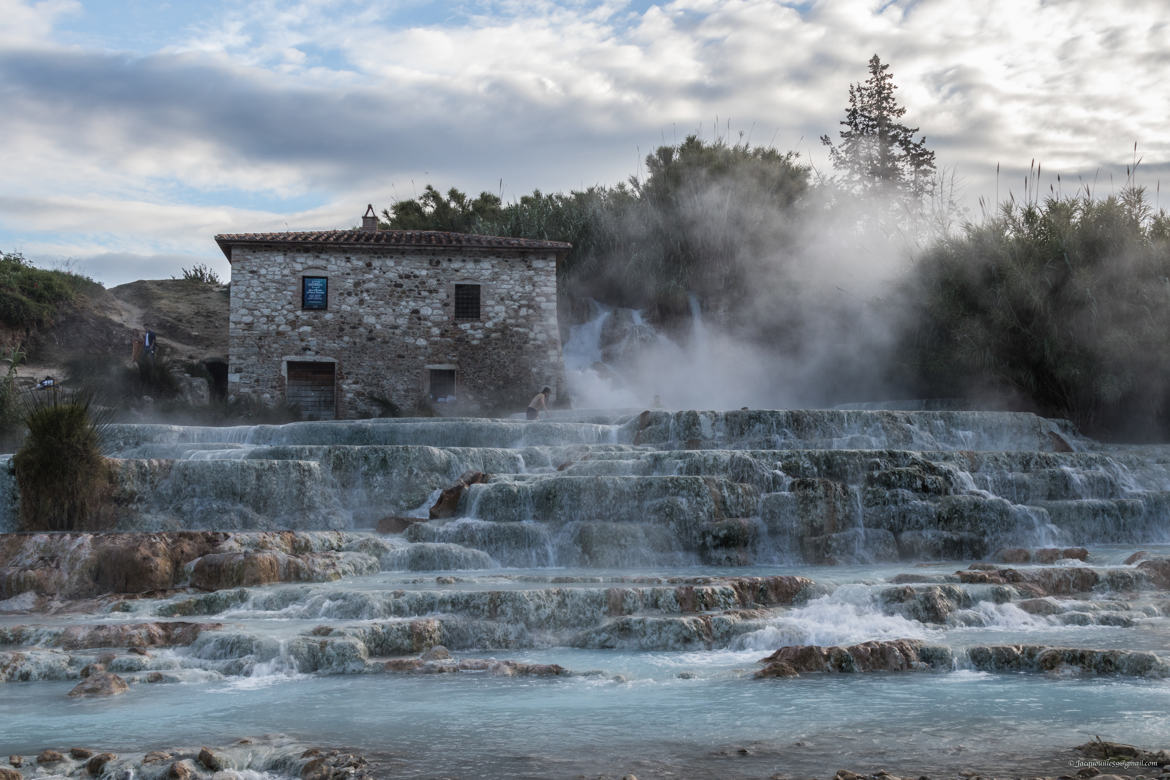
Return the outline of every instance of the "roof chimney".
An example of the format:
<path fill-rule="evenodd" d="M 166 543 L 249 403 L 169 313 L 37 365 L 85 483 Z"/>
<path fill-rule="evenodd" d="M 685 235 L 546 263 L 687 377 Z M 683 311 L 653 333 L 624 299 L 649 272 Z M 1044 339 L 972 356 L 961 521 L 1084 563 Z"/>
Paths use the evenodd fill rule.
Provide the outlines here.
<path fill-rule="evenodd" d="M 372 204 L 369 204 L 366 212 L 362 219 L 362 225 L 361 229 L 364 231 L 374 231 L 378 230 L 378 218 L 375 213 Z"/>

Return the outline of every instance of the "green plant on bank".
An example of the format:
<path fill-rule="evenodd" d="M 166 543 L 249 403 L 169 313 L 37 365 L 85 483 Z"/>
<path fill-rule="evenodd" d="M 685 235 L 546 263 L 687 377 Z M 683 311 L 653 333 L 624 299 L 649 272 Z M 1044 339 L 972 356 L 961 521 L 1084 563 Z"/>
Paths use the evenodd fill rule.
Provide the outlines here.
<path fill-rule="evenodd" d="M 5 360 L 9 363 L 4 377 L 0 382 L 0 452 L 11 451 L 9 447 L 19 435 L 20 427 L 20 412 L 16 384 L 17 367 L 23 361 L 25 354 L 20 344 L 13 346 Z"/>
<path fill-rule="evenodd" d="M 28 433 L 22 445 L 12 458 L 20 495 L 20 520 L 22 531 L 44 531 L 99 530 L 110 520 L 113 471 L 110 464 L 101 454 L 101 420 L 97 419 L 91 396 L 84 393 L 69 393 L 55 389 L 35 391 L 26 396 L 23 417 Z"/>
<path fill-rule="evenodd" d="M 0 323 L 13 327 L 28 329 L 50 324 L 61 305 L 70 302 L 79 294 L 100 289 L 100 285 L 85 277 L 69 272 L 35 268 L 19 253 L 0 253 Z"/>
<path fill-rule="evenodd" d="M 222 283 L 216 272 L 206 264 L 196 264 L 192 268 L 182 268 L 182 279 L 193 284 L 198 284 L 214 286 L 218 286 Z"/>
<path fill-rule="evenodd" d="M 1170 434 L 1170 226 L 1166 212 L 1154 213 L 1142 188 L 1130 183 L 1119 195 L 1095 200 L 1087 191 L 1074 197 L 1051 197 L 1043 203 L 1008 201 L 999 213 L 932 247 L 918 261 L 906 289 L 911 325 L 903 352 L 909 355 L 919 393 L 926 397 L 998 398 L 1041 414 L 1071 419 L 1092 436 L 1149 440 Z"/>

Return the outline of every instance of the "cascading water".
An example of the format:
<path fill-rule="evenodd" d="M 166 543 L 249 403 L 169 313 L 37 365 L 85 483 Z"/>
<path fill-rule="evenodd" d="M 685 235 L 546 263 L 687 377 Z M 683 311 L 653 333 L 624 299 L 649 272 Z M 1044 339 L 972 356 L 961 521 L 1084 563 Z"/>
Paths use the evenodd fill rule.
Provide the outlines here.
<path fill-rule="evenodd" d="M 320 747 L 362 751 L 377 777 L 528 777 L 616 776 L 763 777 L 778 773 L 826 777 L 842 767 L 915 776 L 964 770 L 1030 776 L 1065 772 L 1070 748 L 1097 735 L 1159 749 L 1170 726 L 1170 449 L 1110 447 L 1081 438 L 1068 425 L 1024 414 L 855 410 L 562 412 L 542 421 L 447 419 L 312 423 L 232 429 L 112 425 L 108 443 L 118 464 L 118 535 L 0 535 L 0 755 L 26 755 L 25 773 L 89 776 L 80 759 L 42 766 L 31 756 L 76 745 L 115 752 L 107 776 L 161 777 L 172 764 L 146 762 L 147 751 L 207 744 L 242 776 L 298 777 Z M 818 646 L 851 647 L 886 642 L 863 652 L 903 671 L 816 671 Z M 105 673 L 118 676 L 129 690 L 111 698 L 69 697 L 76 685 Z M 787 645 L 809 664 L 756 680 L 763 658 Z M 0 474 L 1 516 L 16 519 L 11 474 Z M 212 778 L 196 747 L 184 761 L 191 776 Z M 591 370 L 598 354 L 574 346 L 573 371 Z M 918 656 L 910 661 L 888 649 L 903 641 Z"/>

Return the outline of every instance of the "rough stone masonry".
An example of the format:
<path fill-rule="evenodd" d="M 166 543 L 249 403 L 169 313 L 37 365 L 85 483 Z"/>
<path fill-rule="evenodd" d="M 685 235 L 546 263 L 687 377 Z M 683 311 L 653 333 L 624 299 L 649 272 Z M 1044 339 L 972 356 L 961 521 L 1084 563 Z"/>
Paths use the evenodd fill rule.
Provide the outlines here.
<path fill-rule="evenodd" d="M 557 320 L 557 262 L 571 248 L 567 243 L 430 231 L 379 230 L 371 207 L 358 230 L 218 235 L 215 239 L 232 265 L 229 341 L 228 398 L 249 396 L 268 404 L 297 403 L 309 418 L 354 418 L 413 412 L 427 406 L 444 415 L 521 408 L 545 384 L 562 393 L 563 366 Z"/>

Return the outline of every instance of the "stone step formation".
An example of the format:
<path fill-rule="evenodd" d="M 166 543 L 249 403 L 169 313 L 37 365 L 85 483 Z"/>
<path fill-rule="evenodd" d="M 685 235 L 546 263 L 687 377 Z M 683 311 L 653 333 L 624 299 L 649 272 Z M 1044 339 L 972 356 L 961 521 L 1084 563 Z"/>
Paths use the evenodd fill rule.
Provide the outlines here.
<path fill-rule="evenodd" d="M 738 694 L 748 714 L 815 685 L 820 700 L 833 697 L 834 680 L 916 680 L 973 681 L 975 701 L 1004 701 L 999 681 L 1017 679 L 1028 697 L 1056 696 L 1062 685 L 1121 680 L 1159 708 L 1170 696 L 1170 448 L 1107 446 L 1085 439 L 1062 422 L 1007 412 L 745 411 L 731 412 L 565 413 L 537 422 L 470 419 L 376 420 L 215 429 L 152 425 L 111 425 L 107 444 L 118 466 L 116 529 L 107 533 L 14 534 L 18 497 L 9 467 L 0 472 L 0 595 L 0 682 L 37 704 L 41 726 L 58 722 L 67 704 L 133 696 L 142 712 L 181 689 L 199 702 L 225 689 L 263 708 L 268 684 L 315 692 L 315 680 L 333 680 L 360 699 L 350 680 L 383 680 L 389 695 L 455 684 L 479 706 L 490 706 L 496 680 L 521 700 L 535 684 L 569 711 L 602 691 L 649 690 L 675 701 L 677 686 L 693 684 L 697 703 Z M 340 776 L 441 767 L 457 758 L 439 754 L 383 755 L 358 735 L 321 744 L 314 728 L 277 719 L 282 736 L 263 762 L 231 740 L 214 741 L 229 768 L 288 776 Z M 169 772 L 209 778 L 217 772 L 184 746 L 205 737 L 183 733 L 97 746 L 117 754 L 102 771 Z M 709 752 L 690 757 L 698 776 L 753 776 L 789 768 L 831 777 L 834 759 L 760 738 L 733 769 Z M 0 714 L 0 750 L 27 753 L 13 772 L 86 776 L 88 759 L 38 761 L 38 751 L 69 746 L 34 743 L 38 719 Z M 666 773 L 667 758 L 643 766 L 630 747 L 609 762 L 572 758 L 581 771 Z M 909 740 L 903 770 L 948 774 L 967 768 Z M 1034 775 L 1035 746 L 1020 742 L 987 769 Z M 1132 737 L 1132 704 L 1094 722 L 1113 738 Z M 544 770 L 556 776 L 580 747 L 548 748 Z M 887 753 L 859 746 L 839 762 L 855 769 Z M 1046 731 L 1068 749 L 1084 740 L 1077 730 L 1049 724 Z M 978 748 L 978 725 L 959 725 L 955 734 Z M 661 706 L 641 692 L 628 710 Z M 1048 744 L 1049 766 L 1065 760 Z M 879 717 L 856 728 L 883 728 Z"/>

